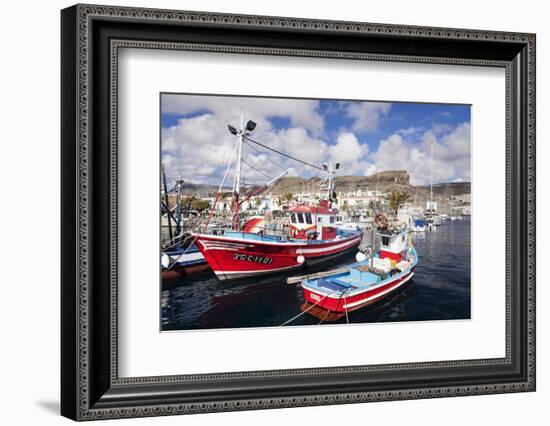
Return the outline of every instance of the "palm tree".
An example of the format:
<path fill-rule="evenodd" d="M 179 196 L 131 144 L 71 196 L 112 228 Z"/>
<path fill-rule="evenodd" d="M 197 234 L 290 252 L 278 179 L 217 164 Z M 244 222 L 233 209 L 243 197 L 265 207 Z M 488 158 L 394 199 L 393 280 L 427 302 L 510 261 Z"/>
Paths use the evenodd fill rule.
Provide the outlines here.
<path fill-rule="evenodd" d="M 287 204 L 294 199 L 294 194 L 293 194 L 289 192 L 284 194 L 283 194 L 282 198 L 287 202 Z"/>
<path fill-rule="evenodd" d="M 191 208 L 200 212 L 201 212 L 209 207 L 210 205 L 209 201 L 205 200 L 195 199 L 195 200 L 191 202 Z"/>
<path fill-rule="evenodd" d="M 387 200 L 388 198 L 388 204 L 390 209 L 397 213 L 398 210 L 400 206 L 404 204 L 409 198 L 409 194 L 405 192 L 397 191 L 392 191 L 392 193 L 388 195 Z"/>

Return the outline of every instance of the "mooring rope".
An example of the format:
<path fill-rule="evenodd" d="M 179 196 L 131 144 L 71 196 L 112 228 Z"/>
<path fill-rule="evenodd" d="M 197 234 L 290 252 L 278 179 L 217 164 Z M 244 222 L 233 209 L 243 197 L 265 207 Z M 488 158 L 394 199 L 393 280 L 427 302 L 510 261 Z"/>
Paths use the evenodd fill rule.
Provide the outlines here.
<path fill-rule="evenodd" d="M 334 293 L 328 293 L 330 294 L 326 294 L 324 297 L 314 304 L 290 319 L 279 325 L 282 326 L 283 326 L 293 321 L 301 316 L 306 313 L 314 307 L 318 305 L 320 303 L 330 295 Z"/>
<path fill-rule="evenodd" d="M 280 325 L 280 326 L 284 326 L 298 318 L 319 304 L 328 297 L 338 292 L 332 292 L 327 294 L 321 299 L 306 309 L 290 319 Z M 339 301 L 344 297 L 344 301 L 345 305 L 344 305 L 346 317 L 347 324 L 350 324 L 349 319 L 347 305 L 347 296 L 344 295 L 350 290 L 348 289 L 340 293 Z M 323 319 L 317 324 L 319 325 L 324 322 L 327 318 L 330 311 L 327 310 L 327 314 L 326 314 L 324 319 Z"/>
<path fill-rule="evenodd" d="M 349 289 L 342 291 L 339 299 L 340 301 L 343 296 L 345 305 L 344 306 L 346 317 L 346 321 L 348 325 L 350 324 L 349 319 L 347 305 L 347 296 L 344 296 L 345 293 L 349 291 Z M 316 325 L 321 325 L 328 317 L 329 312 L 327 309 L 327 312 L 324 319 L 323 317 L 320 322 Z"/>

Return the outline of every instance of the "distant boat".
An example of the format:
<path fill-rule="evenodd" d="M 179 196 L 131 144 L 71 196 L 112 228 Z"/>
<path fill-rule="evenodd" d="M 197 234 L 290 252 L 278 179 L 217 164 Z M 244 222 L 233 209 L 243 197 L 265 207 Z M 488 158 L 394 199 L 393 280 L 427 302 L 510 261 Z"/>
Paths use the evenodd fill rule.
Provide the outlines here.
<path fill-rule="evenodd" d="M 421 219 L 414 219 L 413 225 L 411 229 L 413 233 L 414 232 L 417 233 L 421 232 L 425 232 L 427 228 L 427 224 L 425 220 Z"/>
<path fill-rule="evenodd" d="M 162 165 L 161 173 L 162 173 L 163 192 L 164 198 L 161 202 L 161 208 L 164 215 L 161 215 L 161 227 L 165 223 L 168 228 L 169 234 L 169 240 L 163 243 L 161 255 L 161 278 L 163 281 L 177 279 L 182 277 L 209 270 L 209 266 L 204 257 L 190 239 L 188 234 L 183 233 L 182 214 L 182 186 L 184 181 L 180 179 L 176 180 L 176 185 L 172 191 L 168 191 L 164 165 Z M 170 209 L 169 198 L 169 193 L 173 193 L 176 197 L 176 202 L 174 208 Z M 198 212 L 194 211 L 187 212 L 187 220 L 192 216 L 198 216 Z"/>
<path fill-rule="evenodd" d="M 433 199 L 433 146 L 434 142 L 432 138 L 430 145 L 430 199 L 427 203 L 427 208 L 424 216 L 429 229 L 433 230 L 435 226 L 439 226 L 443 223 L 441 217 L 437 211 L 437 203 Z"/>
<path fill-rule="evenodd" d="M 305 311 L 309 311 L 317 317 L 327 318 L 332 314 L 334 319 L 339 318 L 344 314 L 364 307 L 381 299 L 402 286 L 413 277 L 415 268 L 418 262 L 418 255 L 408 235 L 407 228 L 393 232 L 387 231 L 378 232 L 381 242 L 380 250 L 365 260 L 349 265 L 349 267 L 332 272 L 316 274 L 314 277 L 303 280 L 302 285 L 306 302 L 301 308 Z"/>
<path fill-rule="evenodd" d="M 442 223 L 441 217 L 435 210 L 427 209 L 424 215 L 424 219 L 428 226 L 428 227 L 433 226 L 440 226 Z M 451 216 L 451 220 L 453 220 L 452 218 Z"/>
<path fill-rule="evenodd" d="M 178 247 L 164 251 L 161 257 L 161 266 L 162 264 L 161 277 L 164 280 L 171 280 L 180 278 L 186 276 L 208 271 L 210 267 L 202 254 L 195 245 L 187 248 Z"/>

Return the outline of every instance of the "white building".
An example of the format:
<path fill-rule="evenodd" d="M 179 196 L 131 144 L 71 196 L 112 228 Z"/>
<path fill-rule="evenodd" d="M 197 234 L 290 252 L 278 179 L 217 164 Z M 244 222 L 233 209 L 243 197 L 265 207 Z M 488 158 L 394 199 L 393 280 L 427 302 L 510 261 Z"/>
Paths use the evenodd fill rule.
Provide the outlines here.
<path fill-rule="evenodd" d="M 338 193 L 338 197 L 334 207 L 341 209 L 345 206 L 351 209 L 367 209 L 371 203 L 379 203 L 382 205 L 386 205 L 386 198 L 385 194 L 379 191 L 371 190 L 364 190 L 358 189 L 357 191 L 343 192 Z"/>

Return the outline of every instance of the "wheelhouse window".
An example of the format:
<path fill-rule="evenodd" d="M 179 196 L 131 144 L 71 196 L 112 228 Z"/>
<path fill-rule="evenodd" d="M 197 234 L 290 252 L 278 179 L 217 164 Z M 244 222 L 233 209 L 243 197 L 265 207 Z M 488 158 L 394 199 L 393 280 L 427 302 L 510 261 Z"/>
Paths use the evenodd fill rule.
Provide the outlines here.
<path fill-rule="evenodd" d="M 382 245 L 387 246 L 389 245 L 389 237 L 387 236 L 382 236 Z"/>
<path fill-rule="evenodd" d="M 305 213 L 305 220 L 307 224 L 312 224 L 313 222 L 312 223 L 312 218 L 310 213 Z"/>
<path fill-rule="evenodd" d="M 291 223 L 296 224 L 294 223 L 298 223 L 296 221 L 296 217 L 295 213 L 292 213 L 290 217 L 291 219 Z"/>
<path fill-rule="evenodd" d="M 334 216 L 330 216 L 330 222 L 331 224 L 335 223 L 335 218 Z"/>
<path fill-rule="evenodd" d="M 322 216 L 321 218 L 319 215 L 318 220 L 319 223 L 322 222 Z"/>
<path fill-rule="evenodd" d="M 303 214 L 301 213 L 297 213 L 298 222 L 301 224 L 305 223 L 304 222 Z"/>

